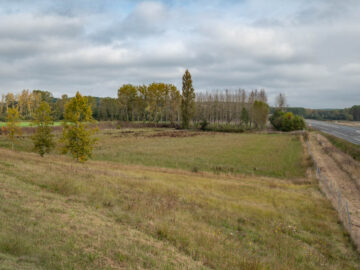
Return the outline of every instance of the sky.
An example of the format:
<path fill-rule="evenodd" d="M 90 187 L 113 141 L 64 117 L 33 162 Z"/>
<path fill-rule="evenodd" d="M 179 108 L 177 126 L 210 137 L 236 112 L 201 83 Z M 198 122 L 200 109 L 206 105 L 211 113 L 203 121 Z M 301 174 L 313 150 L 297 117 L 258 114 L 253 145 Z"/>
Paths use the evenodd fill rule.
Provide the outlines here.
<path fill-rule="evenodd" d="M 309 108 L 338 108 L 349 107 L 360 102 L 360 0 L 354 0 L 199 0 L 139 1 L 133 0 L 0 0 L 0 93 L 19 92 L 23 89 L 38 89 L 50 91 L 58 98 L 63 94 L 73 95 L 77 90 L 86 95 L 115 97 L 121 84 L 131 83 L 136 85 L 157 82 L 173 83 L 181 90 L 181 78 L 186 68 L 192 73 L 194 87 L 197 92 L 240 88 L 248 90 L 264 88 L 268 94 L 270 105 L 274 104 L 275 97 L 280 93 L 286 94 L 288 106 L 301 106 Z"/>

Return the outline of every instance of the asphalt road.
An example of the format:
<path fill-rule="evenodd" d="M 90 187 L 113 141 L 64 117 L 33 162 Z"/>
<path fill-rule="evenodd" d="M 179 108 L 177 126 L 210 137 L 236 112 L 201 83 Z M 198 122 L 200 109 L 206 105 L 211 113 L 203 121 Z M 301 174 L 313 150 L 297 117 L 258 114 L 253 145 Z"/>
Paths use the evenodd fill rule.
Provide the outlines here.
<path fill-rule="evenodd" d="M 323 121 L 310 120 L 306 120 L 306 123 L 311 127 L 317 129 L 321 131 L 340 138 L 348 141 L 355 144 L 360 145 L 360 128 L 358 127 L 353 127 L 340 125 Z"/>

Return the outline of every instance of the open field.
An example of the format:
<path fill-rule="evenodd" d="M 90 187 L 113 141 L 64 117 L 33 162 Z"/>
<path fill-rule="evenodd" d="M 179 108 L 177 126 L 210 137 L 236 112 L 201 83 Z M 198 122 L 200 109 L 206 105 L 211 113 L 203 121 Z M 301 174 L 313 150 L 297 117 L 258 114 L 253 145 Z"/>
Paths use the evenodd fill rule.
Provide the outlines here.
<path fill-rule="evenodd" d="M 305 170 L 302 164 L 302 145 L 296 136 L 281 135 L 277 134 L 272 135 L 258 134 L 233 134 L 194 132 L 168 130 L 112 130 L 106 131 L 99 135 L 99 144 L 94 153 L 94 159 L 109 161 L 117 161 L 122 163 L 143 165 L 160 167 L 177 168 L 194 171 L 205 171 L 231 173 L 240 173 L 284 177 L 303 177 Z"/>
<path fill-rule="evenodd" d="M 119 162 L 125 164 L 131 164 L 182 169 L 190 171 L 206 171 L 218 173 L 246 174 L 288 178 L 300 178 L 305 176 L 305 166 L 303 162 L 302 147 L 301 143 L 296 135 L 272 134 L 231 134 L 204 132 L 180 131 L 172 129 L 124 129 L 102 130 L 96 136 L 100 139 L 92 157 L 97 160 Z M 17 142 L 14 149 L 25 151 L 32 151 L 32 142 L 29 136 Z M 0 137 L 0 147 L 10 147 L 10 142 L 4 137 Z"/>
<path fill-rule="evenodd" d="M 85 164 L 77 164 L 67 157 L 54 155 L 42 158 L 32 153 L 15 152 L 0 148 L 0 264 L 3 269 L 119 269 L 320 269 L 356 269 L 360 263 L 360 258 L 350 243 L 348 236 L 338 222 L 336 213 L 317 188 L 317 184 L 310 181 L 294 182 L 290 180 L 249 176 L 229 176 L 206 173 L 192 173 L 187 171 L 124 165 L 112 162 L 92 161 Z"/>

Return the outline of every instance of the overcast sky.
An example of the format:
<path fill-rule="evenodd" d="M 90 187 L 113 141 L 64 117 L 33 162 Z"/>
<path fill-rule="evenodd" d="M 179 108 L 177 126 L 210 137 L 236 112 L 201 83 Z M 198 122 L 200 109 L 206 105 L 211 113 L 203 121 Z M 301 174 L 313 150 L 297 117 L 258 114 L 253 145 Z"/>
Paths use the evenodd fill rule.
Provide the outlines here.
<path fill-rule="evenodd" d="M 99 96 L 116 96 L 117 90 L 124 83 L 141 84 L 155 82 L 170 82 L 181 88 L 181 77 L 187 67 L 191 71 L 196 91 L 243 88 L 249 90 L 257 88 L 265 88 L 272 104 L 276 94 L 283 92 L 287 97 L 289 105 L 313 108 L 339 108 L 360 104 L 360 0 L 354 0 L 209 0 L 138 1 L 116 0 L 0 0 L 0 93 L 18 92 L 24 89 L 38 89 L 47 90 L 58 96 L 65 93 L 72 95 L 78 90 L 83 94 Z"/>

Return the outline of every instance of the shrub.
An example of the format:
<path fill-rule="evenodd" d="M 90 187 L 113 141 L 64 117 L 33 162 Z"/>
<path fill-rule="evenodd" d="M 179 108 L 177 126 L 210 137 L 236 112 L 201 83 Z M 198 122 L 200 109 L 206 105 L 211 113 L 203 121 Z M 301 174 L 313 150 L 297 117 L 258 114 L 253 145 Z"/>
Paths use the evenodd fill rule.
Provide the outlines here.
<path fill-rule="evenodd" d="M 203 132 L 204 131 L 206 130 L 209 123 L 208 124 L 207 120 L 203 120 L 200 124 L 200 128 Z"/>
<path fill-rule="evenodd" d="M 285 112 L 281 110 L 276 110 L 272 116 L 270 117 L 270 121 L 272 125 L 273 125 L 275 129 L 288 132 L 288 131 L 301 130 L 305 128 L 305 123 L 304 118 L 296 115 L 294 116 L 292 112 Z"/>

